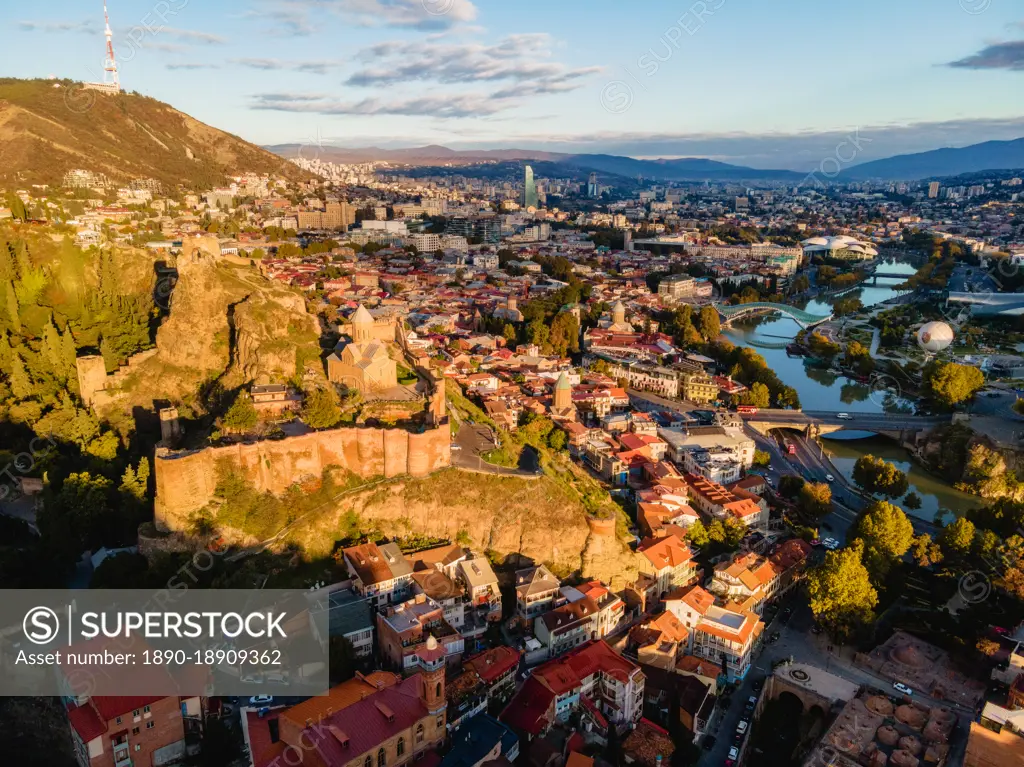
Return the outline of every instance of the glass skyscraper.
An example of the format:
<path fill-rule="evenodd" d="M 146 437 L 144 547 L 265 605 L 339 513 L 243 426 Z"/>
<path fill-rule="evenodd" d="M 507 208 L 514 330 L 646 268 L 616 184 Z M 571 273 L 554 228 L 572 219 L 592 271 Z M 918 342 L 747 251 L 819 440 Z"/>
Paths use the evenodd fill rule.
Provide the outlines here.
<path fill-rule="evenodd" d="M 531 207 L 538 208 L 538 195 L 532 167 L 529 165 L 524 166 L 524 182 L 523 207 L 527 208 Z"/>

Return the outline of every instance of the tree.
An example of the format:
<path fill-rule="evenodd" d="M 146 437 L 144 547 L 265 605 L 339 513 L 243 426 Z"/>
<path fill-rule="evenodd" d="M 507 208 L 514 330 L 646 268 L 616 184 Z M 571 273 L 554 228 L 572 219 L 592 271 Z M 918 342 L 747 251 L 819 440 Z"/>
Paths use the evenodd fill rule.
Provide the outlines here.
<path fill-rule="evenodd" d="M 784 475 L 780 477 L 778 486 L 779 494 L 785 498 L 792 499 L 796 498 L 805 484 L 805 480 L 801 477 L 797 475 Z"/>
<path fill-rule="evenodd" d="M 224 415 L 223 422 L 224 427 L 232 431 L 243 432 L 253 429 L 259 423 L 259 415 L 248 392 L 241 392 Z"/>
<path fill-rule="evenodd" d="M 702 521 L 698 519 L 687 529 L 687 537 L 695 546 L 703 548 L 709 543 L 709 534 Z"/>
<path fill-rule="evenodd" d="M 970 552 L 975 537 L 976 529 L 974 523 L 964 517 L 959 517 L 950 524 L 944 527 L 939 535 L 938 542 L 944 555 L 948 558 L 963 557 Z"/>
<path fill-rule="evenodd" d="M 756 381 L 741 397 L 743 404 L 749 405 L 763 409 L 770 408 L 770 392 L 768 388 L 765 384 Z"/>
<path fill-rule="evenodd" d="M 873 371 L 875 364 L 874 359 L 871 357 L 869 348 L 857 341 L 852 341 L 847 345 L 845 353 L 846 362 L 858 373 L 862 375 L 868 375 Z"/>
<path fill-rule="evenodd" d="M 881 494 L 894 498 L 904 495 L 907 491 L 909 483 L 906 474 L 898 469 L 895 465 L 869 454 L 858 459 L 855 464 L 853 472 L 853 479 L 857 484 L 868 492 Z"/>
<path fill-rule="evenodd" d="M 721 334 L 720 319 L 717 309 L 709 305 L 705 305 L 701 310 L 699 317 L 700 333 L 704 340 L 709 342 L 715 339 Z"/>
<path fill-rule="evenodd" d="M 770 466 L 771 460 L 771 456 L 769 452 L 757 449 L 755 449 L 753 461 L 753 464 L 760 467 L 766 467 Z"/>
<path fill-rule="evenodd" d="M 907 553 L 914 539 L 914 532 L 912 524 L 902 509 L 884 500 L 880 500 L 872 503 L 865 511 L 856 526 L 855 536 L 864 543 L 864 563 L 876 578 L 883 579 L 894 562 Z"/>
<path fill-rule="evenodd" d="M 318 388 L 307 396 L 303 406 L 303 420 L 309 427 L 316 429 L 331 428 L 340 422 L 342 415 L 335 397 L 332 392 L 322 388 Z"/>
<path fill-rule="evenodd" d="M 551 431 L 547 439 L 548 446 L 555 451 L 560 451 L 564 450 L 567 444 L 567 437 L 565 431 L 556 428 Z"/>
<path fill-rule="evenodd" d="M 928 567 L 942 561 L 943 557 L 941 549 L 928 534 L 924 533 L 914 539 L 910 552 L 919 567 Z"/>
<path fill-rule="evenodd" d="M 998 642 L 986 637 L 981 637 L 976 644 L 976 649 L 983 655 L 990 658 L 1000 651 L 1001 646 Z"/>
<path fill-rule="evenodd" d="M 797 502 L 798 507 L 806 514 L 816 520 L 820 519 L 831 512 L 832 497 L 830 486 L 826 483 L 805 483 L 799 490 Z"/>
<path fill-rule="evenodd" d="M 922 508 L 922 500 L 920 496 L 914 492 L 910 492 L 904 497 L 903 504 L 909 509 L 916 510 Z"/>
<path fill-rule="evenodd" d="M 829 627 L 832 633 L 840 637 L 846 637 L 853 629 L 870 624 L 874 619 L 874 610 L 878 602 L 878 595 L 871 583 L 867 569 L 861 560 L 861 552 L 857 546 L 828 552 L 823 563 L 809 572 L 808 591 L 811 609 L 817 621 Z"/>
<path fill-rule="evenodd" d="M 949 362 L 948 363 L 933 361 L 926 366 L 924 372 L 924 383 L 935 400 L 945 406 L 950 407 L 970 399 L 984 384 L 984 375 L 977 367 Z"/>
<path fill-rule="evenodd" d="M 517 336 L 515 327 L 509 323 L 505 323 L 503 328 L 502 335 L 509 344 L 515 343 Z"/>

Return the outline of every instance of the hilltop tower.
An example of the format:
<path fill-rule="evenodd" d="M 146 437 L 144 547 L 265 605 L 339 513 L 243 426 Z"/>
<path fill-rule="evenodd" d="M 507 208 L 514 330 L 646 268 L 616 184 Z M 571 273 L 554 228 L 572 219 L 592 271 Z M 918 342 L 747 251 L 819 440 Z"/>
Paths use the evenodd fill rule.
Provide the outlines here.
<path fill-rule="evenodd" d="M 554 391 L 553 405 L 553 409 L 557 411 L 564 411 L 569 409 L 572 405 L 571 398 L 571 384 L 564 370 L 557 380 Z"/>
<path fill-rule="evenodd" d="M 112 32 L 109 21 L 109 15 L 107 9 L 106 2 L 104 2 L 105 35 L 106 43 L 106 57 L 104 63 L 104 84 L 109 86 L 112 91 L 116 93 L 120 92 L 119 76 L 117 64 L 112 41 Z"/>

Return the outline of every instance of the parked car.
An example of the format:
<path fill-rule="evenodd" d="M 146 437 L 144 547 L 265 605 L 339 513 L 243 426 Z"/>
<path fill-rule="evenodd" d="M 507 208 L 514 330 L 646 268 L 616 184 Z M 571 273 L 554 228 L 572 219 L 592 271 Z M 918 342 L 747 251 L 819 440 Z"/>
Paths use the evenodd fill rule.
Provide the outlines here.
<path fill-rule="evenodd" d="M 836 417 L 839 419 L 844 420 L 853 420 L 853 416 L 847 413 L 838 413 Z"/>
<path fill-rule="evenodd" d="M 745 720 L 741 720 L 737 726 L 736 733 L 741 736 L 746 733 L 746 732 L 749 727 L 749 722 Z"/>
<path fill-rule="evenodd" d="M 830 474 L 826 474 L 826 478 L 827 482 L 831 483 L 835 481 L 835 477 L 832 474 L 828 473 Z"/>
<path fill-rule="evenodd" d="M 249 698 L 249 704 L 253 706 L 265 706 L 271 704 L 274 700 L 273 696 L 259 695 Z"/>
<path fill-rule="evenodd" d="M 739 750 L 736 746 L 730 747 L 729 755 L 725 763 L 725 767 L 733 767 L 739 755 Z"/>
<path fill-rule="evenodd" d="M 907 696 L 913 696 L 913 691 L 910 687 L 906 685 L 901 682 L 893 682 L 893 688 L 899 692 Z"/>

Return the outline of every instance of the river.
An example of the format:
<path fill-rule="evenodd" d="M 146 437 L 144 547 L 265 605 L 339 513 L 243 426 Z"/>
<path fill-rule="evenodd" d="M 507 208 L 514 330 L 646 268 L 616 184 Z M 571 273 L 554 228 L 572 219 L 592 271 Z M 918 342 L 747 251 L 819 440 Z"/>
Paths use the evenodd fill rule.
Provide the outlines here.
<path fill-rule="evenodd" d="M 783 381 L 797 390 L 803 409 L 879 413 L 907 407 L 910 403 L 895 397 L 872 393 L 868 386 L 829 371 L 806 364 L 803 358 L 789 356 L 784 348 L 801 329 L 793 319 L 783 316 L 739 323 L 723 332 L 734 344 L 753 347 Z M 833 457 L 833 464 L 848 478 L 852 478 L 853 465 L 860 456 L 871 453 L 893 463 L 908 474 L 911 489 L 922 498 L 922 508 L 917 510 L 906 509 L 908 513 L 931 520 L 941 508 L 957 511 L 981 505 L 981 499 L 957 491 L 952 486 L 914 464 L 908 451 L 888 439 L 871 436 L 864 432 L 838 432 L 826 439 L 824 444 Z M 895 288 L 901 278 L 879 278 L 877 285 L 866 285 L 847 294 L 858 296 L 865 306 L 873 306 L 897 295 Z M 892 258 L 880 260 L 880 271 L 909 276 L 915 273 L 916 267 L 909 263 Z M 811 300 L 803 309 L 812 314 L 827 315 L 832 312 L 829 301 Z"/>

